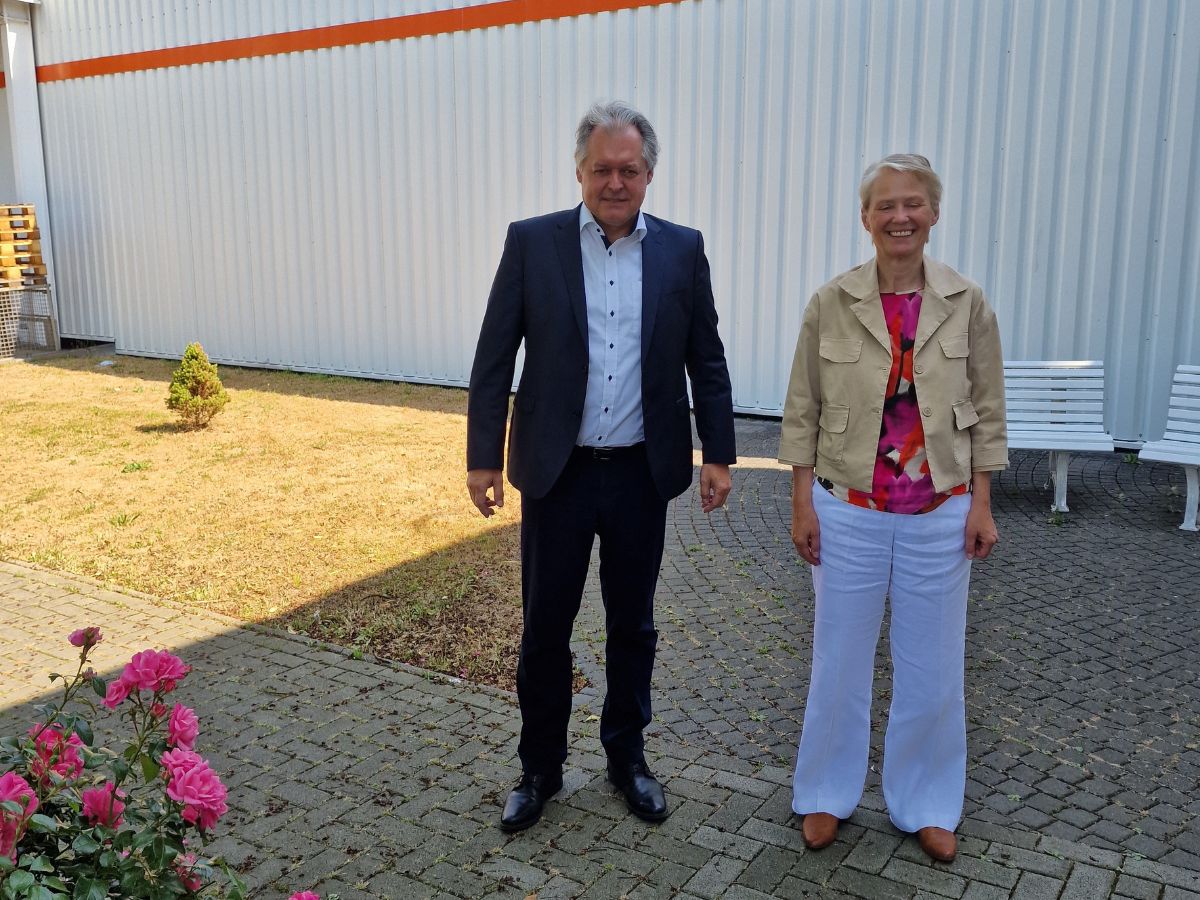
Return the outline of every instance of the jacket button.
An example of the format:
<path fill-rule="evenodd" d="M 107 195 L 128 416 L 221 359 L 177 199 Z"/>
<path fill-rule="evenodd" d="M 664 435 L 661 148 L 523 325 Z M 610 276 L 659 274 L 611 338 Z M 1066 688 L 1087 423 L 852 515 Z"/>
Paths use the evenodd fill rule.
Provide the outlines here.
<path fill-rule="evenodd" d="M 930 416 L 932 411 L 930 407 L 926 406 L 922 410 L 923 415 Z"/>
<path fill-rule="evenodd" d="M 922 374 L 924 370 L 922 365 L 919 364 L 914 367 L 915 372 L 918 374 Z"/>

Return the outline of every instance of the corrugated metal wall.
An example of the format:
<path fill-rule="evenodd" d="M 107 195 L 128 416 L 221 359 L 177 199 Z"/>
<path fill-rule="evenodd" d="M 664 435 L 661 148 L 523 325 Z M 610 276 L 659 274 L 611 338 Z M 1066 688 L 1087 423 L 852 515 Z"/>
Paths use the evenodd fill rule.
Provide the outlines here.
<path fill-rule="evenodd" d="M 1110 374 L 1108 421 L 1119 440 L 1135 441 L 1161 434 L 1172 368 L 1179 361 L 1200 362 L 1200 3 L 1195 0 L 979 0 L 686 0 L 677 4 L 415 39 L 47 83 L 41 89 L 64 334 L 113 337 L 124 352 L 177 356 L 188 341 L 199 338 L 219 361 L 463 384 L 507 221 L 578 203 L 571 151 L 576 117 L 595 98 L 631 99 L 654 119 L 665 147 L 645 209 L 705 230 L 739 410 L 777 414 L 803 306 L 815 286 L 871 253 L 858 219 L 856 183 L 864 164 L 888 152 L 913 149 L 930 155 L 947 188 L 930 251 L 984 285 L 998 310 L 1008 358 L 1105 358 Z M 467 5 L 463 3 L 158 2 L 83 0 L 36 8 L 39 64 Z"/>

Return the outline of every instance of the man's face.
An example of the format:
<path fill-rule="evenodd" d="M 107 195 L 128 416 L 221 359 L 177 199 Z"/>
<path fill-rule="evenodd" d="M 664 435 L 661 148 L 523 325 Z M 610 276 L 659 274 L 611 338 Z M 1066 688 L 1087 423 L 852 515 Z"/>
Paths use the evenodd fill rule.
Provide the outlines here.
<path fill-rule="evenodd" d="M 603 229 L 611 242 L 630 234 L 636 223 L 638 213 L 653 174 L 647 167 L 642 155 L 642 138 L 636 127 L 631 125 L 617 131 L 610 131 L 600 128 L 594 130 L 588 139 L 586 156 L 577 168 L 577 178 L 582 187 L 583 202 Z"/>

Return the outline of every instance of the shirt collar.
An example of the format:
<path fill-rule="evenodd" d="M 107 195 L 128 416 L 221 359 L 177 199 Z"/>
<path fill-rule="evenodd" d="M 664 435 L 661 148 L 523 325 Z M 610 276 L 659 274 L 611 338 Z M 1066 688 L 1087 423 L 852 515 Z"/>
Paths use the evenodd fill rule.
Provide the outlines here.
<path fill-rule="evenodd" d="M 595 229 L 601 229 L 586 204 L 580 204 L 580 211 L 579 226 L 581 232 L 590 225 Z M 640 243 L 647 234 L 647 228 L 645 218 L 643 212 L 639 209 L 638 215 L 634 230 L 632 231 L 631 236 Z"/>

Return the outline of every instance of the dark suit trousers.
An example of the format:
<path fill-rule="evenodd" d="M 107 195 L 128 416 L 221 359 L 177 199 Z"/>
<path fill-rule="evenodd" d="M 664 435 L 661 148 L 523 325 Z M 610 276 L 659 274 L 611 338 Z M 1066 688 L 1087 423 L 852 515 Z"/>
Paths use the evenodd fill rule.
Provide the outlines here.
<path fill-rule="evenodd" d="M 522 498 L 522 584 L 524 624 L 517 678 L 522 727 L 518 751 L 524 771 L 558 770 L 566 759 L 568 726 L 572 701 L 572 664 L 569 643 L 587 575 L 594 537 L 600 538 L 600 578 L 606 618 L 606 663 L 607 691 L 601 719 L 601 741 L 610 759 L 619 763 L 643 759 L 643 730 L 651 720 L 650 684 L 657 639 L 653 615 L 653 597 L 662 559 L 667 505 L 655 488 L 643 446 L 616 452 L 610 459 L 595 458 L 589 450 L 577 449 L 549 493 L 538 499 Z"/>

